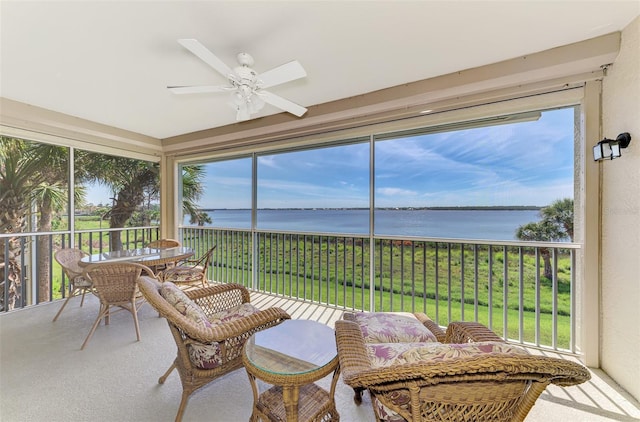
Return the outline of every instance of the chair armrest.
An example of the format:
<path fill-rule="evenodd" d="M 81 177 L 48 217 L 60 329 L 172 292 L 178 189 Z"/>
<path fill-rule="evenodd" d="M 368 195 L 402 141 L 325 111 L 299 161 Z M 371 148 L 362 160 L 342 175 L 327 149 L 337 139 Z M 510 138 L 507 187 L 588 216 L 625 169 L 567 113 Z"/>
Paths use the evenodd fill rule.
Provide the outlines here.
<path fill-rule="evenodd" d="M 279 324 L 285 320 L 292 318 L 285 311 L 277 307 L 272 307 L 258 312 L 237 320 L 227 322 L 220 324 L 215 324 L 210 328 L 211 332 L 207 337 L 206 342 L 210 342 L 214 341 L 219 342 L 244 335 L 247 337 L 254 332 Z"/>
<path fill-rule="evenodd" d="M 155 276 L 141 275 L 139 279 L 138 280 L 138 284 L 140 284 L 140 279 L 144 279 L 145 282 L 149 284 L 151 288 L 159 289 L 160 288 L 162 284 Z"/>
<path fill-rule="evenodd" d="M 446 334 L 444 330 L 424 313 L 414 313 L 414 316 L 428 329 L 435 335 L 438 342 L 445 342 Z"/>
<path fill-rule="evenodd" d="M 485 341 L 504 342 L 504 339 L 499 336 L 482 324 L 475 322 L 453 322 L 448 325 L 445 338 L 443 343 L 464 343 Z"/>
<path fill-rule="evenodd" d="M 335 322 L 335 330 L 337 350 L 340 363 L 340 369 L 344 382 L 351 387 L 367 387 L 366 383 L 359 382 L 358 375 L 372 369 L 367 353 L 363 336 L 358 324 L 352 321 L 344 320 L 339 320 Z"/>

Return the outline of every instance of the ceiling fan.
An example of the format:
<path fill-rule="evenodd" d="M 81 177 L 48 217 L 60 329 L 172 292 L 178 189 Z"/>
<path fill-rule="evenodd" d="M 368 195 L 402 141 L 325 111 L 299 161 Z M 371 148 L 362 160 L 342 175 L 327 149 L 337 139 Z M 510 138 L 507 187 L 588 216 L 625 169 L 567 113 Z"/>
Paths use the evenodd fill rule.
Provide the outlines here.
<path fill-rule="evenodd" d="M 246 53 L 240 53 L 236 56 L 240 65 L 232 69 L 199 42 L 194 39 L 179 39 L 180 44 L 228 79 L 229 85 L 207 86 L 170 86 L 166 87 L 174 94 L 185 94 L 223 92 L 231 92 L 231 105 L 237 111 L 236 120 L 241 121 L 248 120 L 251 114 L 255 114 L 262 109 L 265 102 L 299 117 L 306 113 L 307 109 L 291 101 L 270 92 L 264 89 L 305 77 L 307 73 L 298 61 L 292 61 L 260 74 L 251 68 L 254 63 L 253 57 Z"/>

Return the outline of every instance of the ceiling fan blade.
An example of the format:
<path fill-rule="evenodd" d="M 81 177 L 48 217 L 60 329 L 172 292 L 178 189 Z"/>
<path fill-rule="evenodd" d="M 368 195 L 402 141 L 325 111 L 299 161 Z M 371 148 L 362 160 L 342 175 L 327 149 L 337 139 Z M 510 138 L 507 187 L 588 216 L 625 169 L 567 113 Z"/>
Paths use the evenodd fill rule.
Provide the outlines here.
<path fill-rule="evenodd" d="M 265 102 L 297 116 L 300 117 L 306 113 L 307 109 L 291 101 L 286 99 L 267 91 L 262 90 L 257 92 Z"/>
<path fill-rule="evenodd" d="M 234 87 L 221 85 L 216 86 L 169 86 L 167 87 L 172 93 L 177 94 L 187 94 L 202 93 L 221 92 L 230 91 L 234 89 Z"/>
<path fill-rule="evenodd" d="M 198 41 L 194 39 L 179 39 L 178 42 L 184 47 L 190 51 L 221 74 L 227 78 L 233 71 L 226 64 L 205 47 Z"/>
<path fill-rule="evenodd" d="M 284 83 L 305 77 L 307 76 L 306 72 L 300 63 L 295 60 L 277 67 L 263 73 L 258 76 L 258 77 L 261 82 L 261 88 L 267 88 Z"/>

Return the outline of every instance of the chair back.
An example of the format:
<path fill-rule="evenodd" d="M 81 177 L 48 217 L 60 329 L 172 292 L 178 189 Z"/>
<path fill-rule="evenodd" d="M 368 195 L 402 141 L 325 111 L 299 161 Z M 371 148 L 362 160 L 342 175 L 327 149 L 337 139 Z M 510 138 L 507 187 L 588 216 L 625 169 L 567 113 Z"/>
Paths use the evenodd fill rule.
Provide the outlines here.
<path fill-rule="evenodd" d="M 149 268 L 141 264 L 125 262 L 119 262 L 117 263 L 102 263 L 89 265 L 85 269 L 85 276 L 92 281 L 96 294 L 103 303 L 127 303 L 132 301 L 138 293 L 137 282 L 143 272 L 147 273 L 150 277 L 155 277 Z"/>
<path fill-rule="evenodd" d="M 56 261 L 60 264 L 67 277 L 72 280 L 79 276 L 84 272 L 84 268 L 79 265 L 82 258 L 88 255 L 88 254 L 76 248 L 64 248 L 55 252 L 54 257 Z"/>
<path fill-rule="evenodd" d="M 170 328 L 178 330 L 181 336 L 185 335 L 196 339 L 200 339 L 210 334 L 210 330 L 208 330 L 200 324 L 196 323 L 193 319 L 189 318 L 180 312 L 161 295 L 160 290 L 162 283 L 154 278 L 143 276 L 138 281 L 139 288 L 146 301 L 158 312 L 160 316 L 165 318 L 169 324 Z"/>
<path fill-rule="evenodd" d="M 214 250 L 216 249 L 217 245 L 215 245 L 212 247 L 193 264 L 194 267 L 201 267 L 203 273 L 206 273 L 209 266 L 211 262 Z"/>
<path fill-rule="evenodd" d="M 176 247 L 180 247 L 181 243 L 177 240 L 171 239 L 159 239 L 148 243 L 145 247 L 149 248 L 162 249 L 166 249 Z"/>

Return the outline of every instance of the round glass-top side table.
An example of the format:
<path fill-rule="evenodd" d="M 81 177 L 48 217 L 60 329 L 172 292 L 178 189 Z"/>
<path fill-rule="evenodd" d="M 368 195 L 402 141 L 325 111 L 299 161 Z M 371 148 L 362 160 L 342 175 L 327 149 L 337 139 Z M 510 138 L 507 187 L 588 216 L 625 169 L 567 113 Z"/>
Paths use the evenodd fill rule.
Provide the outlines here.
<path fill-rule="evenodd" d="M 243 360 L 254 393 L 254 407 L 251 420 L 286 420 L 291 422 L 317 420 L 340 420 L 335 405 L 334 397 L 336 384 L 339 377 L 339 369 L 334 330 L 324 324 L 307 320 L 287 320 L 281 324 L 253 334 L 244 345 Z M 314 383 L 333 372 L 333 376 L 330 391 L 325 390 Z M 274 386 L 260 394 L 256 382 L 256 378 Z"/>

